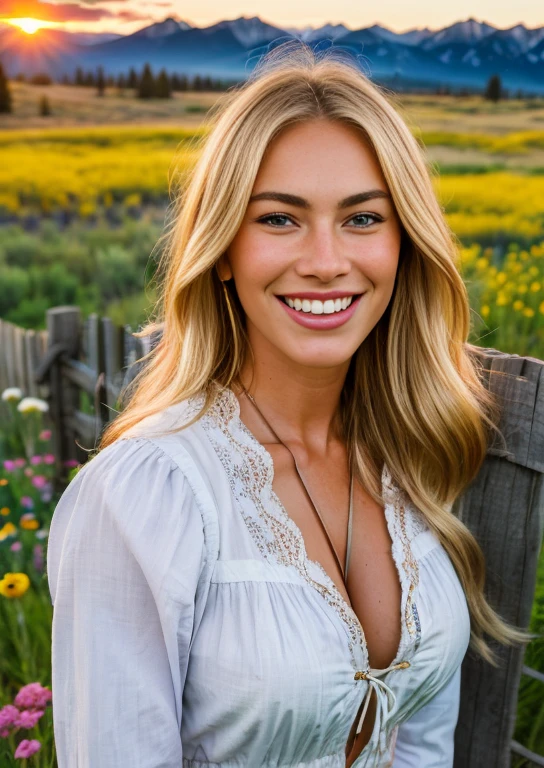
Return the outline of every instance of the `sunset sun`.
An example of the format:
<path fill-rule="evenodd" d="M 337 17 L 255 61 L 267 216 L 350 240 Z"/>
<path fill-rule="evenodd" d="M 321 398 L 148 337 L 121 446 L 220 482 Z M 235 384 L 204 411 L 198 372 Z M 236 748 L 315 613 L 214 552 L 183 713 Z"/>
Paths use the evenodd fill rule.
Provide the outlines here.
<path fill-rule="evenodd" d="M 42 22 L 35 19 L 29 18 L 22 18 L 20 19 L 11 19 L 10 23 L 20 28 L 28 34 L 33 34 L 39 29 L 43 26 Z"/>

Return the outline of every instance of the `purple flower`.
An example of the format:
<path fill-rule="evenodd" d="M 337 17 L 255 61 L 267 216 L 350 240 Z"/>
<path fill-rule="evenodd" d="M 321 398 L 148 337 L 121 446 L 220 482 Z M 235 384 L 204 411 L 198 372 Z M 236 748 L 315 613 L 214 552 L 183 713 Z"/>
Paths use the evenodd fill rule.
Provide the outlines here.
<path fill-rule="evenodd" d="M 34 502 L 32 498 L 28 496 L 23 496 L 20 501 L 22 506 L 25 508 L 32 509 L 34 506 Z"/>
<path fill-rule="evenodd" d="M 42 489 L 46 487 L 48 483 L 48 481 L 46 477 L 41 475 L 37 475 L 32 478 L 32 485 L 38 489 Z"/>
<path fill-rule="evenodd" d="M 36 544 L 33 549 L 33 561 L 34 567 L 38 572 L 42 572 L 44 563 L 43 552 L 43 548 L 41 544 Z"/>
<path fill-rule="evenodd" d="M 20 551 L 22 547 L 22 543 L 20 541 L 16 541 L 12 543 L 10 547 L 10 550 L 15 551 Z"/>
<path fill-rule="evenodd" d="M 5 728 L 14 724 L 15 724 L 20 714 L 19 710 L 14 705 L 8 704 L 3 707 L 0 711 L 0 728 Z"/>
<path fill-rule="evenodd" d="M 16 467 L 15 462 L 12 460 L 5 460 L 3 463 L 4 469 L 7 471 L 13 471 Z"/>
<path fill-rule="evenodd" d="M 35 682 L 23 686 L 16 695 L 14 702 L 17 707 L 28 709 L 44 709 L 48 702 L 52 697 L 52 693 L 50 689 L 42 686 L 39 682 Z"/>
<path fill-rule="evenodd" d="M 43 502 L 48 502 L 51 500 L 53 493 L 52 495 L 52 490 L 50 486 L 45 489 L 45 491 L 40 495 Z"/>
<path fill-rule="evenodd" d="M 79 463 L 77 460 L 73 459 L 69 459 L 69 460 L 64 461 L 64 466 L 70 468 L 75 467 L 79 465 Z"/>
<path fill-rule="evenodd" d="M 38 751 L 41 747 L 41 743 L 37 740 L 27 740 L 25 739 L 20 742 L 16 750 L 14 757 L 16 758 L 25 758 L 29 757 Z"/>
<path fill-rule="evenodd" d="M 38 455 L 34 455 L 36 456 L 32 456 L 30 460 L 30 463 L 34 465 L 38 465 L 42 463 L 42 456 Z"/>
<path fill-rule="evenodd" d="M 45 464 L 54 464 L 55 462 L 55 456 L 52 454 L 46 454 L 43 456 L 43 460 Z"/>
<path fill-rule="evenodd" d="M 35 710 L 25 710 L 21 711 L 17 720 L 14 726 L 29 729 L 35 726 L 38 721 L 44 714 L 44 710 L 37 709 Z"/>

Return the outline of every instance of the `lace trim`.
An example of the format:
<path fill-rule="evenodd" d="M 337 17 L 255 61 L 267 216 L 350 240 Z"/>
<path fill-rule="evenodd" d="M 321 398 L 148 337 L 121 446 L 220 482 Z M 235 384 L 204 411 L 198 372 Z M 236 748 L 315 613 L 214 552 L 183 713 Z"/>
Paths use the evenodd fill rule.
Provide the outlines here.
<path fill-rule="evenodd" d="M 241 420 L 238 398 L 230 388 L 218 389 L 216 399 L 201 421 L 206 433 L 224 468 L 235 500 L 250 533 L 265 560 L 295 568 L 302 578 L 314 588 L 339 615 L 347 630 L 349 649 L 354 669 L 360 669 L 360 661 L 357 661 L 355 649 L 362 651 L 365 670 L 369 668 L 368 651 L 363 629 L 359 620 L 321 564 L 308 558 L 301 531 L 289 515 L 272 487 L 274 468 L 272 457 Z M 393 664 L 404 657 L 411 643 L 419 644 L 421 629 L 415 601 L 415 595 L 419 580 L 419 568 L 409 543 L 420 530 L 422 518 L 416 519 L 412 512 L 408 497 L 393 483 L 388 467 L 384 465 L 382 476 L 383 499 L 386 519 L 392 543 L 392 553 L 399 574 L 402 592 L 401 609 L 401 637 L 398 651 Z M 312 577 L 311 568 L 315 568 L 323 581 Z M 214 427 L 219 428 L 219 436 Z"/>

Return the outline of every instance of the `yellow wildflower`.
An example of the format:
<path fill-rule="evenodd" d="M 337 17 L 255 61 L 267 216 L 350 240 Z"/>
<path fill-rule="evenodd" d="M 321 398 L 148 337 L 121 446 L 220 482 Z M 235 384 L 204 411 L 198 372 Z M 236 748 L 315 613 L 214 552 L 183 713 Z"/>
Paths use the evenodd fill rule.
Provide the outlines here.
<path fill-rule="evenodd" d="M 523 311 L 523 315 L 527 317 L 533 317 L 535 313 L 533 309 L 529 307 L 526 307 Z"/>
<path fill-rule="evenodd" d="M 530 290 L 533 292 L 538 292 L 541 288 L 541 283 L 537 281 L 531 283 Z"/>
<path fill-rule="evenodd" d="M 501 285 L 505 283 L 507 279 L 507 276 L 505 272 L 502 271 L 497 273 L 496 278 L 498 284 Z"/>
<path fill-rule="evenodd" d="M 536 277 L 539 273 L 539 268 L 534 265 L 532 265 L 528 270 L 530 275 Z"/>
<path fill-rule="evenodd" d="M 524 293 L 528 291 L 527 285 L 523 284 L 519 284 L 517 288 L 518 293 Z"/>
<path fill-rule="evenodd" d="M 514 301 L 512 305 L 514 310 L 518 311 L 522 309 L 524 306 L 524 302 L 518 299 L 519 300 Z"/>
<path fill-rule="evenodd" d="M 477 269 L 484 270 L 489 267 L 489 262 L 487 258 L 483 257 L 476 259 L 476 265 Z"/>
<path fill-rule="evenodd" d="M 0 514 L 4 516 L 5 516 L 9 515 L 10 511 L 11 510 L 7 507 L 3 507 L 1 508 L 0 509 Z"/>
<path fill-rule="evenodd" d="M 20 524 L 21 528 L 30 530 L 34 530 L 39 528 L 39 523 L 33 515 L 28 515 L 24 514 L 20 520 Z"/>
<path fill-rule="evenodd" d="M 506 306 L 509 302 L 508 297 L 504 292 L 500 291 L 499 291 L 496 302 L 497 306 Z"/>
<path fill-rule="evenodd" d="M 483 305 L 481 308 L 480 312 L 483 317 L 487 317 L 489 315 L 490 311 L 490 307 L 487 305 Z"/>
<path fill-rule="evenodd" d="M 21 597 L 26 592 L 30 585 L 29 577 L 24 573 L 6 573 L 4 577 L 0 582 L 0 594 L 8 598 L 12 598 Z"/>
<path fill-rule="evenodd" d="M 0 541 L 2 541 L 9 536 L 15 534 L 17 529 L 12 522 L 7 522 L 0 530 Z"/>
<path fill-rule="evenodd" d="M 539 312 L 544 315 L 544 301 L 540 304 L 539 308 Z"/>

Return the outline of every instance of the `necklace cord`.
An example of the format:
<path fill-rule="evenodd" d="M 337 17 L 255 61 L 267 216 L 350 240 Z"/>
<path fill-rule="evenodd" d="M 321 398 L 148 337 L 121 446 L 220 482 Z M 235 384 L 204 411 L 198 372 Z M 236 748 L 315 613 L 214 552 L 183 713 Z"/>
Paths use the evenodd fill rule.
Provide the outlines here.
<path fill-rule="evenodd" d="M 242 386 L 243 392 L 255 408 L 278 442 L 284 446 L 292 456 L 296 471 L 308 497 L 317 515 L 326 535 L 345 583 L 348 569 L 351 550 L 353 502 L 353 473 L 351 460 L 349 474 L 350 478 L 349 483 L 350 488 L 349 493 L 349 503 L 346 552 L 345 565 L 343 568 L 326 526 L 317 506 L 312 497 L 301 473 L 295 456 L 292 451 L 277 434 L 261 411 L 252 395 Z"/>

